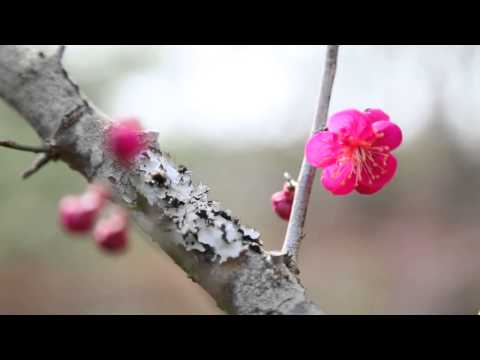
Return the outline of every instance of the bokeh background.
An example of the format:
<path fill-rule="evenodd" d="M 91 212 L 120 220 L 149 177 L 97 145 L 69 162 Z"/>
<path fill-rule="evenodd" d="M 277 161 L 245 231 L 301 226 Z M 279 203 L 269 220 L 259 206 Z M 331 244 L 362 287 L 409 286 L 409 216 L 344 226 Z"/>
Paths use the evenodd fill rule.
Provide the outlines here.
<path fill-rule="evenodd" d="M 480 48 L 472 46 L 343 46 L 340 50 L 337 80 L 334 87 L 331 113 L 349 107 L 361 108 L 382 107 L 404 131 L 404 144 L 395 152 L 399 160 L 399 174 L 388 187 L 374 196 L 332 197 L 315 182 L 300 260 L 302 280 L 314 300 L 329 314 L 476 314 L 480 308 L 480 118 Z M 270 195 L 281 188 L 283 171 L 297 174 L 319 91 L 325 48 L 321 46 L 68 46 L 64 65 L 92 101 L 110 115 L 139 114 L 145 126 L 160 132 L 160 144 L 179 162 L 192 168 L 195 179 L 212 187 L 211 197 L 233 211 L 244 222 L 259 230 L 268 249 L 280 249 L 287 225 L 271 212 Z M 121 256 L 107 256 L 97 250 L 90 238 L 70 238 L 57 226 L 56 204 L 63 194 L 81 192 L 87 183 L 61 163 L 52 164 L 25 182 L 18 177 L 33 159 L 32 155 L 0 148 L 0 314 L 220 314 L 213 301 L 136 228 L 133 233 L 129 252 Z M 38 137 L 17 114 L 0 99 L 0 138 L 37 145 Z"/>

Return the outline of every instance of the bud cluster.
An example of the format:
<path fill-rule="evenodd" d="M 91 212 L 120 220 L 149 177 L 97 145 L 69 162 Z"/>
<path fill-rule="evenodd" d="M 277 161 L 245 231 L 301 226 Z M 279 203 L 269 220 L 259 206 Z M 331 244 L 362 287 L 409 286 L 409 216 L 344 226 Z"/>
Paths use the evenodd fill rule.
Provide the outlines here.
<path fill-rule="evenodd" d="M 84 235 L 92 233 L 94 241 L 102 249 L 109 252 L 117 252 L 126 248 L 128 240 L 128 217 L 125 211 L 119 207 L 113 207 L 109 216 L 99 220 L 100 213 L 104 211 L 107 202 L 110 198 L 110 191 L 104 185 L 96 184 L 91 184 L 83 194 L 77 195 L 67 195 L 60 200 L 59 207 L 59 221 L 62 227 L 67 233 L 77 235 Z"/>

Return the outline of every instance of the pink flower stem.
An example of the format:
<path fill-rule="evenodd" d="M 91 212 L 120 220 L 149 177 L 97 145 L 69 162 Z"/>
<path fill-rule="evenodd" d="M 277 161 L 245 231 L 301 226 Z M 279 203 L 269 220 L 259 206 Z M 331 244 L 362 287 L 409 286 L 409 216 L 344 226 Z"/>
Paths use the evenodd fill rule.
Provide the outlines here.
<path fill-rule="evenodd" d="M 297 183 L 292 211 L 287 230 L 285 239 L 282 250 L 282 254 L 285 255 L 288 262 L 294 270 L 298 272 L 297 264 L 298 252 L 300 247 L 301 241 L 305 235 L 303 231 L 313 182 L 314 180 L 316 169 L 307 163 L 304 157 Z M 320 130 L 325 126 L 327 118 L 332 90 L 336 72 L 339 45 L 328 45 L 322 83 L 321 92 L 311 131 L 311 135 Z"/>

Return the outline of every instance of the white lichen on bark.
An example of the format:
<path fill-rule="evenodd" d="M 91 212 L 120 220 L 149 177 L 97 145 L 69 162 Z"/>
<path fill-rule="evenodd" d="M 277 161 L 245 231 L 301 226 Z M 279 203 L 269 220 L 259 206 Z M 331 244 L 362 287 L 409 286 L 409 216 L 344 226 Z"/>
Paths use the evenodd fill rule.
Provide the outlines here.
<path fill-rule="evenodd" d="M 158 145 L 156 133 L 150 132 L 144 133 L 151 145 L 140 154 L 131 168 L 125 168 L 114 161 L 104 149 L 104 132 L 111 122 L 82 95 L 79 88 L 70 78 L 61 63 L 63 47 L 0 45 L 0 96 L 24 117 L 47 145 L 55 146 L 61 160 L 86 177 L 88 181 L 104 181 L 111 185 L 115 201 L 127 208 L 143 230 L 179 265 L 187 272 L 189 277 L 205 289 L 228 314 L 320 314 L 318 307 L 306 298 L 305 291 L 298 279 L 285 264 L 282 256 L 274 256 L 263 249 L 259 232 L 244 225 L 227 210 L 222 209 L 219 203 L 208 199 L 208 186 L 194 184 L 190 173 L 185 166 L 178 166 Z"/>

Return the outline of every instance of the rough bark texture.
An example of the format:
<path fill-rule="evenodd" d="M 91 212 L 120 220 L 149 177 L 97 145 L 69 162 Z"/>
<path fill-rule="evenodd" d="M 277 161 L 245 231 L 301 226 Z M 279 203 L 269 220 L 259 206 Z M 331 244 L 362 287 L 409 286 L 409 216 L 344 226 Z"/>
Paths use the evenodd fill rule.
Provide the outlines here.
<path fill-rule="evenodd" d="M 151 142 L 149 148 L 142 153 L 131 168 L 126 169 L 115 162 L 104 149 L 104 133 L 111 121 L 82 95 L 79 88 L 69 77 L 61 64 L 64 47 L 0 45 L 0 96 L 21 114 L 28 121 L 45 143 L 55 147 L 61 160 L 86 177 L 88 181 L 104 181 L 111 184 L 115 202 L 128 208 L 141 227 L 186 273 L 215 299 L 220 308 L 231 314 L 321 314 L 319 308 L 306 297 L 305 291 L 299 280 L 285 264 L 284 258 L 267 252 L 263 249 L 258 232 L 241 224 L 228 210 L 223 210 L 218 203 L 208 199 L 208 186 L 192 183 L 191 174 L 185 166 L 178 166 L 158 146 L 156 133 L 148 132 L 143 135 Z"/>

